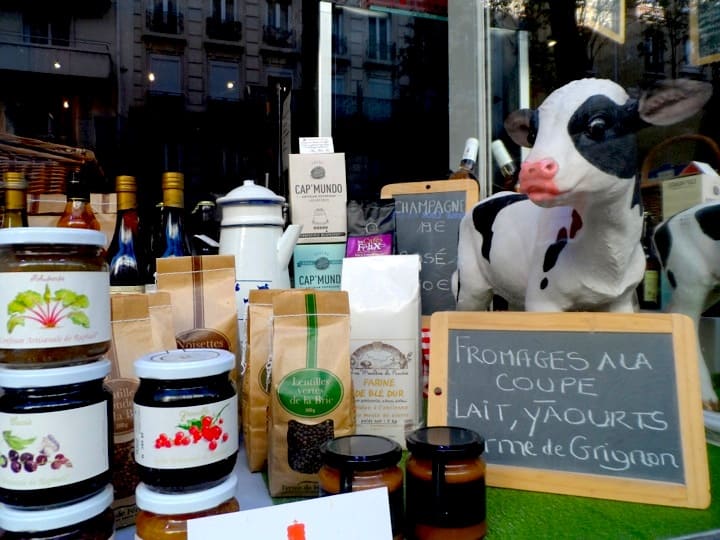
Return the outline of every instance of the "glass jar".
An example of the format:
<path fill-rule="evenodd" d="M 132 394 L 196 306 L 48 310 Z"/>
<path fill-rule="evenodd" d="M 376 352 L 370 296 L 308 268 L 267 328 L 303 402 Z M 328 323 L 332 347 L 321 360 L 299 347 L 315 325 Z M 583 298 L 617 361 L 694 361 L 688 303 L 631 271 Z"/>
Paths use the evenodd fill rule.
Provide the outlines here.
<path fill-rule="evenodd" d="M 136 503 L 139 511 L 136 517 L 136 539 L 143 540 L 185 540 L 187 536 L 187 521 L 191 519 L 240 511 L 239 504 L 235 496 L 237 485 L 237 477 L 233 475 L 218 485 L 205 490 L 182 493 L 164 493 L 153 490 L 143 483 L 139 484 L 136 490 Z"/>
<path fill-rule="evenodd" d="M 97 492 L 111 482 L 112 420 L 112 394 L 104 385 L 103 380 L 110 372 L 110 361 L 100 360 L 89 364 L 42 369 L 24 370 L 0 368 L 0 430 L 2 437 L 0 444 L 0 501 L 9 505 L 25 507 L 51 506 L 66 504 Z"/>
<path fill-rule="evenodd" d="M 138 466 L 139 480 L 157 490 L 166 491 L 207 488 L 222 481 L 233 472 L 239 447 L 238 400 L 235 387 L 229 372 L 235 365 L 235 356 L 228 351 L 217 349 L 179 349 L 148 355 L 135 361 L 134 366 L 139 385 L 134 397 L 135 460 Z"/>
<path fill-rule="evenodd" d="M 89 362 L 98 359 L 109 349 L 111 338 L 110 309 L 108 266 L 103 255 L 106 236 L 100 231 L 67 229 L 51 227 L 27 227 L 0 230 L 0 307 L 0 363 L 16 367 L 51 367 Z"/>
<path fill-rule="evenodd" d="M 30 509 L 0 506 L 0 539 L 7 540 L 109 540 L 114 538 L 114 515 L 111 505 L 113 498 L 113 487 L 107 484 L 99 493 L 75 503 L 50 509 L 28 510 Z"/>
<path fill-rule="evenodd" d="M 407 436 L 406 440 L 409 456 L 406 465 L 406 510 L 409 540 L 477 540 L 486 536 L 486 501 L 485 462 L 482 456 L 484 449 L 484 439 L 474 431 L 459 427 L 438 426 L 418 429 Z"/>
<path fill-rule="evenodd" d="M 386 486 L 388 490 L 393 537 L 396 540 L 403 540 L 403 473 L 398 465 L 402 456 L 402 449 L 399 444 L 392 440 L 381 436 L 360 434 L 340 437 L 324 442 L 320 447 L 322 465 L 318 473 L 321 496 L 332 495 Z"/>

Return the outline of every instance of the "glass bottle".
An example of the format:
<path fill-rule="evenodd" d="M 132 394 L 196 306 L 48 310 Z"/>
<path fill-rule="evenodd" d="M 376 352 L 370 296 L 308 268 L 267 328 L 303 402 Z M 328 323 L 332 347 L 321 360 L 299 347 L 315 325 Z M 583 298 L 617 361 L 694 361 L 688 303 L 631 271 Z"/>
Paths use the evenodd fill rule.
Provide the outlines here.
<path fill-rule="evenodd" d="M 478 139 L 470 136 L 466 141 L 461 160 L 457 168 L 449 177 L 449 179 L 463 179 L 465 178 L 476 179 L 473 171 L 476 162 L 479 145 Z"/>
<path fill-rule="evenodd" d="M 90 202 L 90 189 L 82 173 L 76 170 L 71 172 L 68 176 L 66 184 L 67 201 L 63 213 L 58 220 L 56 224 L 57 227 L 77 228 L 100 230 L 101 226 L 95 215 Z"/>
<path fill-rule="evenodd" d="M 121 175 L 116 177 L 117 209 L 117 214 L 114 232 L 107 254 L 111 292 L 143 292 L 147 277 L 147 260 L 142 233 L 142 229 L 137 206 L 137 188 L 135 176 Z"/>
<path fill-rule="evenodd" d="M 191 214 L 192 235 L 190 239 L 192 251 L 192 255 L 214 255 L 219 253 L 219 224 L 215 218 L 216 210 L 216 202 L 209 200 L 202 200 L 197 203 Z"/>
<path fill-rule="evenodd" d="M 6 172 L 2 175 L 5 188 L 5 208 L 2 223 L 2 228 L 24 227 L 28 227 L 27 208 L 27 183 L 22 172 Z"/>
<path fill-rule="evenodd" d="M 512 191 L 516 191 L 517 176 L 517 168 L 513 159 L 504 144 L 502 140 L 496 139 L 491 144 L 491 152 L 499 168 L 504 180 L 503 189 Z"/>
<path fill-rule="evenodd" d="M 179 256 L 187 256 L 191 254 L 191 250 L 185 229 L 184 218 L 184 175 L 179 172 L 164 172 L 162 179 L 163 202 L 160 211 L 160 220 L 153 247 L 153 254 L 155 258 L 159 258 Z"/>
<path fill-rule="evenodd" d="M 657 310 L 661 308 L 660 297 L 660 287 L 661 265 L 659 260 L 655 252 L 652 242 L 652 235 L 654 227 L 650 213 L 645 212 L 643 216 L 643 230 L 641 238 L 641 244 L 644 252 L 646 265 L 642 280 L 638 286 L 637 291 L 640 309 Z"/>

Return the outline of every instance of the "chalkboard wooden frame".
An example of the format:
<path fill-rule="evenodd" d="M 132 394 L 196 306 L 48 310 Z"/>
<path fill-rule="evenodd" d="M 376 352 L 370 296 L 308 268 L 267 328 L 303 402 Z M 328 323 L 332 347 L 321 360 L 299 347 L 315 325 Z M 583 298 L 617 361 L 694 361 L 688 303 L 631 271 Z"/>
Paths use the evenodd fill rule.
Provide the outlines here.
<path fill-rule="evenodd" d="M 710 503 L 710 490 L 706 443 L 699 386 L 696 334 L 691 319 L 679 314 L 635 313 L 631 314 L 575 312 L 549 313 L 513 312 L 435 312 L 431 319 L 431 341 L 428 408 L 428 425 L 460 425 L 481 431 L 475 424 L 478 419 L 460 420 L 451 413 L 451 404 L 456 398 L 453 387 L 448 387 L 451 349 L 449 337 L 453 331 L 458 330 L 482 337 L 483 333 L 509 330 L 516 337 L 523 334 L 569 332 L 591 335 L 609 333 L 639 339 L 640 334 L 661 334 L 670 336 L 673 349 L 666 353 L 672 356 L 677 400 L 677 425 L 672 435 L 679 438 L 679 448 L 682 452 L 683 478 L 680 482 L 659 481 L 654 479 L 610 476 L 545 468 L 493 464 L 488 455 L 487 485 L 500 487 L 691 508 L 707 508 Z M 474 377 L 481 387 L 483 370 L 468 371 L 468 377 Z M 666 406 L 671 396 L 646 396 Z M 622 406 L 623 392 L 613 392 L 612 396 Z M 630 381 L 627 392 L 635 391 Z M 648 431 L 647 437 L 658 436 Z"/>
<path fill-rule="evenodd" d="M 709 31 L 714 37 L 717 33 L 720 38 L 717 22 L 720 18 L 720 7 L 716 6 L 712 3 L 705 0 L 693 0 L 690 4 L 690 15 L 689 19 L 691 48 L 691 59 L 694 65 L 703 65 L 720 61 L 720 43 L 717 43 L 715 50 L 706 50 L 701 41 L 701 33 Z M 700 19 L 700 4 L 703 2 L 706 15 L 712 12 L 717 20 L 710 20 L 707 24 L 701 24 Z"/>
<path fill-rule="evenodd" d="M 463 192 L 465 199 L 465 212 L 467 213 L 479 201 L 479 187 L 476 180 L 467 178 L 469 179 L 452 179 L 389 184 L 382 187 L 381 192 L 381 199 L 393 198 L 399 195 L 425 195 L 432 196 L 436 194 L 443 194 L 459 192 Z M 430 321 L 430 315 L 422 316 L 422 324 L 424 328 L 429 327 Z"/>

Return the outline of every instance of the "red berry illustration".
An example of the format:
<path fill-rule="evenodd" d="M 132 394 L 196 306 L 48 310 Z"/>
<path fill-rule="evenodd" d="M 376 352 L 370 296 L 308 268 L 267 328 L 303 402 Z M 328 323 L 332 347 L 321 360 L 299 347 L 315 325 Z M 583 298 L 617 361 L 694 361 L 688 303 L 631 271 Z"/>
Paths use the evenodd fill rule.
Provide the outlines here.
<path fill-rule="evenodd" d="M 229 440 L 229 435 L 228 433 L 224 433 L 222 436 L 222 442 L 227 442 L 228 438 Z"/>
<path fill-rule="evenodd" d="M 187 446 L 191 444 L 196 444 L 202 440 L 207 441 L 210 452 L 215 450 L 220 442 L 225 442 L 229 440 L 229 435 L 225 432 L 221 426 L 225 422 L 220 416 L 226 406 L 213 416 L 205 415 L 187 420 L 183 423 L 176 426 L 179 430 L 174 433 L 172 438 L 165 433 L 160 433 L 155 440 L 154 444 L 156 449 L 165 448 L 170 448 L 180 446 Z"/>
<path fill-rule="evenodd" d="M 217 447 L 217 443 L 215 440 L 211 440 L 213 441 L 210 441 L 208 446 L 211 451 L 214 451 Z"/>

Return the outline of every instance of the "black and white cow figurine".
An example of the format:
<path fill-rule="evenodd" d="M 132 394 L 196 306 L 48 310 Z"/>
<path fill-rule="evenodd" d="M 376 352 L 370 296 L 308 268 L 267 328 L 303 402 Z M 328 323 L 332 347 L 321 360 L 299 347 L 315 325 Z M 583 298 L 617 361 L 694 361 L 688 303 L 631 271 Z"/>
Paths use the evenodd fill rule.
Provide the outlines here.
<path fill-rule="evenodd" d="M 644 273 L 645 261 L 640 242 L 642 215 L 637 174 L 636 130 L 646 125 L 668 125 L 684 120 L 700 110 L 711 95 L 711 85 L 695 81 L 671 81 L 638 99 L 631 99 L 621 86 L 606 79 L 584 79 L 571 82 L 550 94 L 537 110 L 521 110 L 511 114 L 504 124 L 514 142 L 532 149 L 521 166 L 519 177 L 519 193 L 503 192 L 480 201 L 462 220 L 459 233 L 458 264 L 453 280 L 458 310 L 486 310 L 494 293 L 504 297 L 513 310 L 544 311 L 634 311 L 635 290 Z"/>
<path fill-rule="evenodd" d="M 720 218 L 720 202 L 705 202 L 678 213 L 664 221 L 655 228 L 653 235 L 653 241 L 664 271 L 672 290 L 669 305 L 664 309 L 669 312 L 685 314 L 692 318 L 698 330 L 701 313 L 720 300 Z M 709 370 L 700 347 L 698 345 L 699 368 L 703 408 L 711 410 L 720 410 L 720 405 L 712 384 Z"/>

